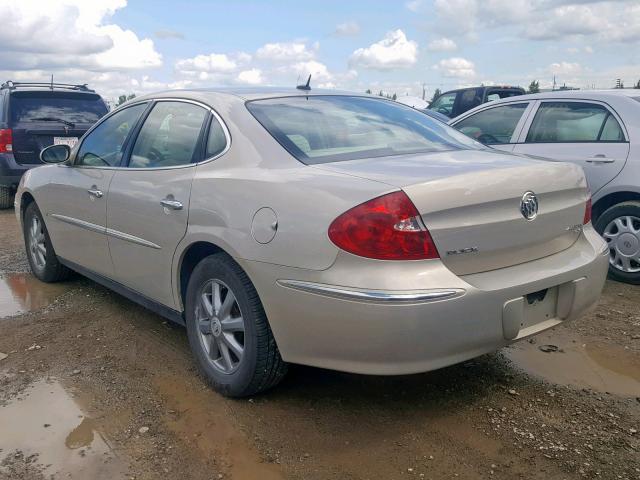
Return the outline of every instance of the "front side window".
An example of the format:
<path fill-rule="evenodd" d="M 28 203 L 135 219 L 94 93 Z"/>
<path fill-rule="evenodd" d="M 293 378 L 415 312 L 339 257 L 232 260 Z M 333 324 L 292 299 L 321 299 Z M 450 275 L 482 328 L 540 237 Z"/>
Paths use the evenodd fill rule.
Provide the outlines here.
<path fill-rule="evenodd" d="M 429 109 L 436 111 L 447 116 L 451 116 L 453 108 L 457 93 L 453 91 L 453 93 L 444 94 L 436 98 L 433 102 L 429 107 Z"/>
<path fill-rule="evenodd" d="M 540 106 L 531 126 L 526 141 L 530 143 L 564 143 L 610 141 L 624 141 L 624 136 L 618 122 L 604 106 L 585 102 L 545 102 Z"/>
<path fill-rule="evenodd" d="M 247 108 L 278 142 L 300 161 L 306 164 L 319 164 L 338 161 L 406 154 L 484 148 L 444 123 L 435 120 L 411 108 L 394 102 L 363 97 L 329 96 L 290 97 L 248 102 Z"/>
<path fill-rule="evenodd" d="M 512 136 L 519 121 L 527 107 L 527 103 L 520 103 L 501 106 L 484 110 L 469 117 L 457 123 L 454 127 L 466 135 L 485 144 L 506 144 L 510 143 Z"/>
<path fill-rule="evenodd" d="M 135 125 L 147 106 L 147 104 L 139 104 L 121 110 L 107 118 L 92 131 L 87 136 L 83 141 L 76 158 L 75 165 L 94 166 L 119 166 L 121 161 L 125 142 L 131 130 Z"/>
<path fill-rule="evenodd" d="M 146 119 L 139 133 L 132 151 L 129 168 L 158 168 L 185 165 L 196 161 L 195 156 L 197 150 L 199 138 L 204 122 L 209 112 L 198 105 L 182 102 L 163 102 L 156 104 Z"/>

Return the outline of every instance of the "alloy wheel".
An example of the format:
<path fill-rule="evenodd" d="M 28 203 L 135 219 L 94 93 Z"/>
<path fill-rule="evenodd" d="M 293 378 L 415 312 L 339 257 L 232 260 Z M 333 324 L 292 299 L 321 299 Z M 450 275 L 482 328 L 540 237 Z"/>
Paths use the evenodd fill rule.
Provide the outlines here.
<path fill-rule="evenodd" d="M 240 365 L 244 352 L 244 335 L 245 329 L 244 320 L 236 297 L 231 289 L 222 281 L 214 279 L 204 283 L 199 292 L 195 313 L 200 340 L 205 351 L 209 362 L 215 369 L 225 374 L 230 374 L 236 371 Z"/>
<path fill-rule="evenodd" d="M 604 230 L 603 235 L 609 246 L 610 258 L 610 263 L 614 268 L 627 273 L 636 273 L 640 272 L 640 218 L 626 215 L 616 218 L 608 224 Z"/>
<path fill-rule="evenodd" d="M 40 270 L 46 266 L 46 250 L 44 228 L 41 221 L 37 216 L 33 216 L 31 222 L 28 241 L 29 245 L 29 251 L 33 262 Z"/>

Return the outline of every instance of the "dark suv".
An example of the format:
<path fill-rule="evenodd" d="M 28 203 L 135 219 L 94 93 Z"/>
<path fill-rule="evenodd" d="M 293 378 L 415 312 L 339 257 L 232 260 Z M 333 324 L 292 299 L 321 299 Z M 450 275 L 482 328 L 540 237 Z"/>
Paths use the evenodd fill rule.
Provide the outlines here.
<path fill-rule="evenodd" d="M 526 94 L 525 90 L 521 87 L 503 86 L 480 86 L 449 91 L 441 94 L 432 101 L 428 108 L 444 115 L 450 118 L 453 118 L 483 103 L 504 98 Z"/>
<path fill-rule="evenodd" d="M 49 83 L 21 83 L 8 81 L 0 86 L 0 208 L 8 208 L 12 205 L 14 192 L 24 172 L 30 168 L 41 165 L 39 153 L 46 146 L 63 143 L 73 146 L 84 133 L 101 117 L 109 111 L 103 99 L 85 85 L 76 85 Z"/>

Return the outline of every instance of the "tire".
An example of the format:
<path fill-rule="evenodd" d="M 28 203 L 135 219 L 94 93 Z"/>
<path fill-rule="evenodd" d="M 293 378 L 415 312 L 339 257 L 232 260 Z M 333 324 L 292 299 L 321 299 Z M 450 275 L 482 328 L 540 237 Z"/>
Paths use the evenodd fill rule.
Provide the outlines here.
<path fill-rule="evenodd" d="M 13 206 L 14 199 L 14 195 L 10 187 L 2 186 L 0 189 L 0 209 L 7 209 Z"/>
<path fill-rule="evenodd" d="M 60 263 L 54 250 L 42 216 L 35 202 L 31 202 L 27 207 L 24 214 L 23 229 L 26 251 L 28 260 L 31 270 L 35 277 L 44 282 L 51 283 L 62 281 L 67 279 L 71 273 L 69 269 Z"/>
<path fill-rule="evenodd" d="M 286 374 L 287 364 L 282 360 L 261 302 L 253 285 L 241 267 L 228 254 L 218 253 L 203 259 L 195 268 L 188 282 L 185 306 L 188 339 L 199 369 L 210 385 L 218 392 L 229 397 L 246 397 L 268 389 L 279 383 Z M 241 321 L 243 330 L 239 331 Z"/>
<path fill-rule="evenodd" d="M 610 256 L 609 277 L 615 280 L 631 284 L 640 284 L 640 202 L 630 202 L 617 204 L 604 211 L 596 220 L 594 227 L 610 246 Z"/>

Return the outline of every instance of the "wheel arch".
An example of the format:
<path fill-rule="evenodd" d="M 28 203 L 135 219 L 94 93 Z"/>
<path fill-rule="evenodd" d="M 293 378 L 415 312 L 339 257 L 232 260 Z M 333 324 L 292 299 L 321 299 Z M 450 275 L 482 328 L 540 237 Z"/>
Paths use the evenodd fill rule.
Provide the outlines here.
<path fill-rule="evenodd" d="M 593 216 L 594 221 L 609 208 L 619 203 L 631 201 L 640 201 L 640 192 L 636 192 L 629 190 L 619 191 L 610 193 L 600 198 L 594 203 L 592 216 Z"/>
<path fill-rule="evenodd" d="M 20 203 L 20 219 L 21 223 L 23 222 L 25 213 L 27 208 L 31 203 L 35 203 L 35 199 L 33 195 L 28 191 L 24 191 L 19 197 Z"/>

